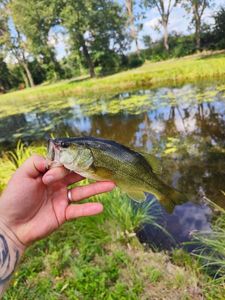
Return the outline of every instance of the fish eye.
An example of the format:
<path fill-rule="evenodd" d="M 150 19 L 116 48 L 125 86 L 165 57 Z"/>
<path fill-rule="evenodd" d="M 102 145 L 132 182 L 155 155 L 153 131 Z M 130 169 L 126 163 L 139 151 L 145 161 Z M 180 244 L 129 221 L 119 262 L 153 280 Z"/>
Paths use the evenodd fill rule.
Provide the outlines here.
<path fill-rule="evenodd" d="M 61 147 L 64 148 L 68 148 L 69 147 L 69 143 L 63 142 L 61 142 Z"/>

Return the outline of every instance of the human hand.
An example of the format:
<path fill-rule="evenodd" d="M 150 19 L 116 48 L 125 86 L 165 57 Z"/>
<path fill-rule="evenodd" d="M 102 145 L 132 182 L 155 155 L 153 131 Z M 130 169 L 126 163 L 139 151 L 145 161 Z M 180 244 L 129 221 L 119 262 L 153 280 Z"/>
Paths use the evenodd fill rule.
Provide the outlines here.
<path fill-rule="evenodd" d="M 37 240 L 47 236 L 55 230 L 66 221 L 80 217 L 94 215 L 102 212 L 103 208 L 102 204 L 98 203 L 73 204 L 69 203 L 67 196 L 67 186 L 84 178 L 75 173 L 71 173 L 63 167 L 58 167 L 51 169 L 46 172 L 46 161 L 42 156 L 33 155 L 16 171 L 9 182 L 7 187 L 3 193 L 0 200 L 0 219 L 15 235 L 22 244 L 26 246 Z M 87 198 L 93 195 L 105 192 L 112 190 L 115 186 L 113 182 L 97 182 L 81 187 L 76 187 L 71 190 L 72 200 L 77 201 Z"/>

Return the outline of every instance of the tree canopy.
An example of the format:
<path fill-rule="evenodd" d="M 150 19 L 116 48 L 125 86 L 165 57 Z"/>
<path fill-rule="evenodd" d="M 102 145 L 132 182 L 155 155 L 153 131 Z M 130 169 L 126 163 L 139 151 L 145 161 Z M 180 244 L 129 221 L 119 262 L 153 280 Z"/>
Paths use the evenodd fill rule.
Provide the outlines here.
<path fill-rule="evenodd" d="M 92 77 L 112 73 L 119 70 L 138 66 L 146 59 L 163 59 L 168 57 L 185 55 L 204 48 L 221 49 L 225 47 L 224 36 L 224 24 L 225 8 L 222 7 L 213 15 L 215 26 L 209 28 L 203 22 L 203 17 L 205 10 L 213 5 L 213 0 L 162 0 L 158 1 L 150 0 L 75 0 L 0 0 L 0 76 L 1 92 L 19 86 L 23 82 L 25 86 L 30 87 L 45 81 L 67 78 L 88 73 Z M 185 8 L 186 12 L 192 16 L 191 23 L 195 29 L 194 34 L 181 35 L 177 32 L 170 33 L 169 28 L 173 12 L 179 6 Z M 139 33 L 148 15 L 152 11 L 156 12 L 163 38 L 156 41 L 149 34 L 141 37 Z M 65 53 L 63 58 L 57 57 L 58 37 L 62 39 Z"/>

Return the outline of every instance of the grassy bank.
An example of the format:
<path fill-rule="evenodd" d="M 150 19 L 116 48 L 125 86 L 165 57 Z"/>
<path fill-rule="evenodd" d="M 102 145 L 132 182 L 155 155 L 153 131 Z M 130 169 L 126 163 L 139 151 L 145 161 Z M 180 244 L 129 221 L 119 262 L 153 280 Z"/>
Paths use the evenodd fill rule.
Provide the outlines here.
<path fill-rule="evenodd" d="M 54 84 L 37 87 L 10 93 L 0 96 L 0 101 L 14 100 L 18 101 L 18 100 L 51 99 L 55 97 L 76 96 L 95 96 L 114 93 L 121 91 L 144 87 L 152 88 L 166 85 L 179 84 L 194 82 L 198 80 L 209 80 L 215 78 L 225 78 L 225 53 L 213 54 L 206 53 L 204 54 L 195 55 L 177 59 L 173 59 L 160 62 L 147 62 L 141 67 L 102 78 L 92 79 L 81 79 L 81 78 L 68 81 L 62 81 Z"/>
<path fill-rule="evenodd" d="M 165 253 L 155 253 L 141 245 L 135 233 L 140 229 L 143 223 L 149 223 L 153 226 L 157 226 L 151 212 L 151 204 L 139 206 L 135 211 L 129 200 L 122 195 L 119 191 L 115 190 L 109 194 L 93 197 L 94 201 L 101 201 L 105 208 L 104 213 L 98 216 L 80 219 L 63 225 L 61 229 L 48 238 L 35 244 L 27 251 L 10 287 L 3 299 L 51 299 L 92 300 L 96 299 L 117 300 L 134 300 L 165 299 L 169 300 L 192 299 L 223 299 L 223 282 L 216 282 L 204 272 L 190 255 L 180 251 L 175 251 L 170 257 Z M 16 168 L 33 152 L 44 154 L 45 150 L 43 146 L 26 148 L 20 143 L 15 153 L 5 153 L 0 160 L 0 170 L 1 190 L 5 187 L 7 180 Z"/>

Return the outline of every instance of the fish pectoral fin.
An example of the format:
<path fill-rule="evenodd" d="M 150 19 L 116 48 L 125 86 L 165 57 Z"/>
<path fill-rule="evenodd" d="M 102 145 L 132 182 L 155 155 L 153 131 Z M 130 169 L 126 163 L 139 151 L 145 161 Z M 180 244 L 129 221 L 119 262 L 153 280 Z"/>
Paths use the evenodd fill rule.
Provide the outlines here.
<path fill-rule="evenodd" d="M 94 167 L 95 173 L 99 178 L 100 179 L 112 180 L 113 172 L 113 171 L 103 167 Z"/>
<path fill-rule="evenodd" d="M 142 202 L 145 201 L 147 196 L 145 195 L 143 191 L 135 191 L 131 190 L 133 191 L 126 191 L 127 195 L 132 199 L 138 202 Z"/>

